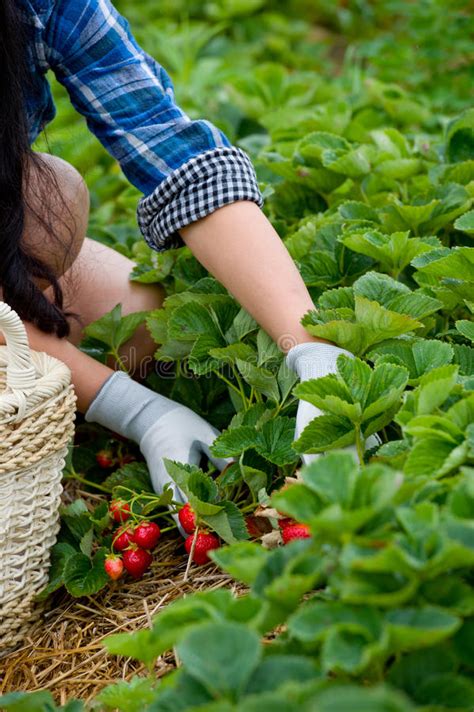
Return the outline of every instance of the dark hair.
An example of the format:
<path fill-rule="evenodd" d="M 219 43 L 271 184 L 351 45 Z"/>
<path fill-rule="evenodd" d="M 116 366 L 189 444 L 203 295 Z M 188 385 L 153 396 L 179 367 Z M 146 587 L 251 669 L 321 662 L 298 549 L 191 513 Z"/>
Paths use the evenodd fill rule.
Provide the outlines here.
<path fill-rule="evenodd" d="M 0 0 L 0 287 L 3 293 L 3 298 L 24 320 L 32 322 L 43 331 L 63 337 L 69 333 L 69 325 L 63 307 L 63 295 L 56 276 L 48 265 L 29 252 L 22 239 L 24 230 L 26 210 L 32 208 L 26 203 L 25 191 L 31 172 L 31 166 L 35 166 L 35 174 L 45 176 L 46 180 L 57 184 L 53 173 L 31 149 L 29 141 L 24 92 L 29 83 L 26 55 L 27 40 L 24 26 L 19 13 L 16 0 Z M 40 223 L 53 235 L 50 219 L 35 214 Z M 41 289 L 48 285 L 52 287 L 53 301 L 48 300 Z"/>

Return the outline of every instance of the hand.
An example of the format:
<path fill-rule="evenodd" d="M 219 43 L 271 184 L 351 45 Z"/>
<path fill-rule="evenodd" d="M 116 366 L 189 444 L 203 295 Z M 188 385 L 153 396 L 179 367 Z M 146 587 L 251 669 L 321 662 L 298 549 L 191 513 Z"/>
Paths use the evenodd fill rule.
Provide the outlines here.
<path fill-rule="evenodd" d="M 337 373 L 337 358 L 342 354 L 354 359 L 354 355 L 346 350 L 325 342 L 309 342 L 296 345 L 287 353 L 286 364 L 297 373 L 301 381 L 324 377 L 329 374 Z M 306 426 L 316 417 L 323 415 L 323 411 L 306 401 L 300 400 L 298 407 L 296 419 L 295 440 L 299 438 Z M 380 444 L 380 438 L 376 435 L 371 435 L 366 442 L 366 450 Z M 319 454 L 302 454 L 303 464 L 308 464 L 318 458 Z M 346 449 L 353 451 L 356 455 L 356 447 L 352 446 Z"/>
<path fill-rule="evenodd" d="M 149 389 L 135 382 L 125 372 L 116 372 L 105 381 L 85 414 L 86 421 L 98 423 L 138 443 L 148 465 L 152 484 L 156 493 L 160 494 L 169 482 L 173 491 L 173 499 L 184 504 L 186 500 L 185 496 L 169 475 L 164 464 L 164 457 L 183 463 L 198 465 L 203 454 L 220 470 L 231 460 L 212 457 L 209 449 L 219 432 L 206 421 L 188 408 Z"/>
<path fill-rule="evenodd" d="M 220 471 L 231 461 L 211 456 L 210 447 L 215 439 L 219 435 L 219 431 L 211 426 L 207 421 L 185 406 L 170 401 L 175 406 L 168 412 L 160 417 L 144 434 L 139 443 L 141 451 L 147 462 L 153 487 L 156 492 L 161 493 L 166 485 L 170 482 L 174 495 L 174 500 L 184 504 L 186 500 L 185 496 L 169 475 L 164 464 L 164 458 L 198 466 L 203 455 L 207 457 Z"/>

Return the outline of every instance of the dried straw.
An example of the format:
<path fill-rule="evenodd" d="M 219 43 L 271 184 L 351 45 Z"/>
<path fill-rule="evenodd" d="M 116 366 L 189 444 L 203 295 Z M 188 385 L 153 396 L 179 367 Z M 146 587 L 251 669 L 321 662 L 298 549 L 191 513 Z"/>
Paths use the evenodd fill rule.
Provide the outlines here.
<path fill-rule="evenodd" d="M 74 697 L 89 701 L 105 686 L 119 680 L 128 680 L 136 674 L 146 673 L 144 665 L 128 658 L 108 655 L 102 645 L 103 638 L 113 633 L 132 631 L 150 626 L 152 618 L 173 600 L 197 591 L 236 585 L 234 581 L 211 564 L 204 567 L 191 566 L 187 580 L 183 580 L 187 562 L 182 539 L 178 534 L 166 534 L 157 548 L 151 570 L 140 581 L 122 580 L 111 584 L 95 596 L 73 599 L 63 591 L 52 596 L 48 608 L 32 627 L 23 645 L 8 656 L 0 659 L 0 693 L 49 689 L 60 704 Z M 171 651 L 159 658 L 156 664 L 156 677 L 161 677 L 176 666 L 175 657 Z M 79 495 L 96 503 L 98 498 L 76 490 L 69 485 L 63 498 L 68 501 Z"/>

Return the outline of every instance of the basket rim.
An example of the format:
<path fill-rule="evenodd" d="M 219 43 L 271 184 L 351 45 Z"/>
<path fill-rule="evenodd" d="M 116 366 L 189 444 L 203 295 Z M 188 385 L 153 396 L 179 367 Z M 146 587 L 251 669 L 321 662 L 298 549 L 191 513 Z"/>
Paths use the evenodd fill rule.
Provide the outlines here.
<path fill-rule="evenodd" d="M 0 424 L 3 425 L 13 421 L 18 422 L 18 411 L 23 410 L 21 420 L 32 415 L 71 387 L 71 373 L 69 367 L 58 359 L 44 352 L 30 350 L 31 361 L 37 375 L 35 386 L 26 394 L 16 393 L 6 385 L 6 373 L 9 352 L 7 345 L 0 345 Z"/>

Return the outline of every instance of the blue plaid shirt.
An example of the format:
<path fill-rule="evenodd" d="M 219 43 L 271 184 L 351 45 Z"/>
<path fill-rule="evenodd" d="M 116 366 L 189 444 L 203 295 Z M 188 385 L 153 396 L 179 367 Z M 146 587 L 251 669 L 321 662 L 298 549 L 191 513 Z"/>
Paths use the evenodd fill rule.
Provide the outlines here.
<path fill-rule="evenodd" d="M 111 155 L 117 159 L 130 182 L 145 194 L 137 208 L 138 223 L 147 243 L 157 251 L 181 245 L 180 228 L 205 216 L 222 206 L 240 200 L 251 200 L 262 206 L 263 200 L 250 159 L 242 149 L 232 146 L 226 136 L 209 121 L 190 119 L 175 103 L 172 81 L 163 67 L 140 48 L 130 31 L 128 23 L 107 0 L 18 0 L 28 32 L 28 61 L 32 76 L 26 104 L 31 143 L 54 116 L 55 109 L 45 73 L 52 69 L 60 83 L 64 85 L 76 110 L 86 118 L 87 124 Z"/>

